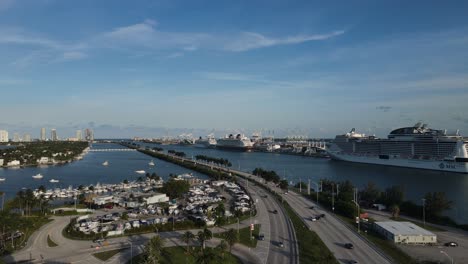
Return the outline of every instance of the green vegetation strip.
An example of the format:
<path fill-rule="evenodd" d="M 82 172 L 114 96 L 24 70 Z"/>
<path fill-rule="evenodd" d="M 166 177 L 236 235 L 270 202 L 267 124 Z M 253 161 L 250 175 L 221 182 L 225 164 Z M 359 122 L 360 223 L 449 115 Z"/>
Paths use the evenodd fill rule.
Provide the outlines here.
<path fill-rule="evenodd" d="M 47 243 L 49 247 L 56 247 L 59 245 L 57 244 L 53 241 L 51 239 L 49 234 L 47 238 Z"/>
<path fill-rule="evenodd" d="M 316 233 L 308 229 L 301 219 L 294 211 L 289 205 L 288 203 L 284 202 L 283 206 L 292 222 L 295 230 L 298 242 L 299 250 L 300 263 L 306 264 L 307 263 L 312 263 L 317 264 L 325 263 L 329 264 L 334 263 L 338 264 L 338 262 L 334 256 L 331 252 Z"/>
<path fill-rule="evenodd" d="M 115 255 L 126 249 L 115 249 L 117 250 L 113 250 L 101 252 L 93 254 L 93 256 L 97 258 L 102 261 L 106 261 L 113 257 Z"/>
<path fill-rule="evenodd" d="M 260 224 L 256 224 L 252 233 L 253 239 L 250 235 L 250 227 L 247 227 L 239 229 L 239 243 L 249 247 L 254 248 L 257 246 L 258 237 L 260 233 L 260 229 L 261 225 Z M 212 235 L 215 237 L 220 238 L 224 238 L 224 234 L 227 232 L 221 232 L 223 233 L 219 233 Z"/>
<path fill-rule="evenodd" d="M 238 258 L 228 252 L 225 252 L 223 257 L 219 259 L 217 258 L 203 262 L 201 257 L 197 259 L 196 254 L 201 249 L 198 247 L 192 248 L 191 252 L 189 253 L 186 252 L 185 247 L 176 246 L 174 247 L 168 247 L 163 249 L 163 252 L 161 257 L 160 264 L 177 264 L 181 263 L 190 264 L 202 263 L 211 264 L 216 264 L 220 263 L 227 264 L 238 264 L 242 263 Z M 135 264 L 141 264 L 145 262 L 143 253 L 133 258 L 132 262 Z M 207 248 L 208 251 L 212 249 Z"/>

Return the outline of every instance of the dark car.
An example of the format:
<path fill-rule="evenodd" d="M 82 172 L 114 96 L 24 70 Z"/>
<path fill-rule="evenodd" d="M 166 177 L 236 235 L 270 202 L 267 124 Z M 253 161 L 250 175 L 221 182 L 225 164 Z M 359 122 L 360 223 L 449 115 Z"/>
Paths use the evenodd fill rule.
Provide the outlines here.
<path fill-rule="evenodd" d="M 92 241 L 95 243 L 101 243 L 105 241 L 105 239 L 96 239 Z"/>
<path fill-rule="evenodd" d="M 457 247 L 458 245 L 458 243 L 454 242 L 448 242 L 444 244 L 446 247 Z"/>
<path fill-rule="evenodd" d="M 259 240 L 263 240 L 261 241 L 265 240 L 265 238 L 264 234 L 259 234 L 258 239 Z"/>
<path fill-rule="evenodd" d="M 314 206 L 310 206 L 309 209 L 314 209 Z"/>
<path fill-rule="evenodd" d="M 283 242 L 279 242 L 278 245 L 279 247 L 283 248 L 284 246 Z"/>
<path fill-rule="evenodd" d="M 272 212 L 275 214 L 278 214 L 278 211 L 276 209 Z"/>
<path fill-rule="evenodd" d="M 320 214 L 320 217 L 324 218 L 325 216 L 325 214 Z"/>
<path fill-rule="evenodd" d="M 344 244 L 344 247 L 348 249 L 353 249 L 354 248 L 353 244 L 349 243 L 345 243 L 347 244 Z"/>

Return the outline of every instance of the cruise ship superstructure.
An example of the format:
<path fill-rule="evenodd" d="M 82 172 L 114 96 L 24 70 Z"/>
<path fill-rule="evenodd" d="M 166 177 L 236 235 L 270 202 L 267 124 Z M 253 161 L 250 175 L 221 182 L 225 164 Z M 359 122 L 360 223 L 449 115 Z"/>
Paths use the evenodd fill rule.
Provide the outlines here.
<path fill-rule="evenodd" d="M 446 130 L 437 130 L 429 128 L 426 124 L 418 123 L 412 127 L 406 127 L 393 130 L 389 135 L 387 139 L 380 139 L 374 136 L 368 136 L 356 132 L 354 128 L 349 132 L 343 135 L 337 135 L 334 141 L 327 151 L 332 159 L 353 162 L 392 166 L 442 171 L 462 173 L 468 173 L 468 139 L 464 139 L 458 132 L 448 134 Z"/>
<path fill-rule="evenodd" d="M 201 137 L 197 140 L 195 142 L 195 146 L 197 147 L 212 148 L 216 147 L 217 143 L 217 141 L 214 136 L 215 135 L 211 134 L 207 136 L 206 139 L 204 139 Z"/>
<path fill-rule="evenodd" d="M 228 135 L 223 138 L 217 140 L 217 148 L 228 149 L 238 150 L 245 151 L 250 150 L 253 148 L 254 144 L 249 138 L 242 134 L 239 134 L 235 135 L 231 134 L 229 135 Z"/>

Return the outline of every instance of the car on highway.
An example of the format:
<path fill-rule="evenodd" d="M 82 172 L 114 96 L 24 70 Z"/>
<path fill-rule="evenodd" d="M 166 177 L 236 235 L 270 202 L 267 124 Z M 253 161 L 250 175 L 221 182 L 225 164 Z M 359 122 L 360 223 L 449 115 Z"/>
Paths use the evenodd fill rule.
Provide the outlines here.
<path fill-rule="evenodd" d="M 310 220 L 311 221 L 315 222 L 317 219 L 315 217 L 311 217 Z"/>
<path fill-rule="evenodd" d="M 279 247 L 283 248 L 284 247 L 284 243 L 283 242 L 279 242 L 278 245 Z"/>
<path fill-rule="evenodd" d="M 444 245 L 447 247 L 457 247 L 458 245 L 458 243 L 451 241 L 453 242 L 446 242 Z"/>
<path fill-rule="evenodd" d="M 314 209 L 314 206 L 310 206 L 309 209 Z"/>
<path fill-rule="evenodd" d="M 349 243 L 345 243 L 344 246 L 345 248 L 349 249 L 353 249 L 354 248 L 353 244 Z"/>
<path fill-rule="evenodd" d="M 349 259 L 348 264 L 356 264 L 359 263 L 355 260 L 350 260 Z"/>
<path fill-rule="evenodd" d="M 105 239 L 96 239 L 92 241 L 95 243 L 101 243 L 105 241 Z"/>
<path fill-rule="evenodd" d="M 265 238 L 264 234 L 259 234 L 258 236 L 258 240 L 264 241 L 265 239 Z"/>
<path fill-rule="evenodd" d="M 324 218 L 325 216 L 325 214 L 320 214 L 320 217 Z"/>
<path fill-rule="evenodd" d="M 278 214 L 278 212 L 276 209 L 274 210 L 273 211 L 274 214 Z"/>

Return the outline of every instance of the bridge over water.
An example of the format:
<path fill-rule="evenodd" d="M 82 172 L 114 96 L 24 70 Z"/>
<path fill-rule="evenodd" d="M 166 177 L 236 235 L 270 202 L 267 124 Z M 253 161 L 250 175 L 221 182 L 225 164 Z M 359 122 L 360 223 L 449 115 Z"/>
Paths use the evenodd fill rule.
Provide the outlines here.
<path fill-rule="evenodd" d="M 122 152 L 137 151 L 136 149 L 124 148 L 116 148 L 100 149 L 92 149 L 92 148 L 88 151 L 91 152 Z"/>

